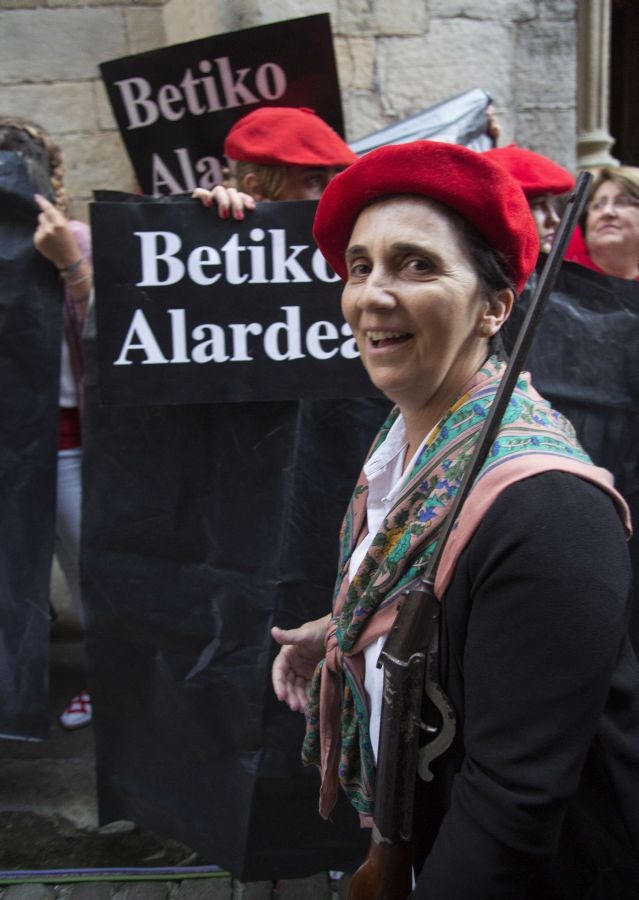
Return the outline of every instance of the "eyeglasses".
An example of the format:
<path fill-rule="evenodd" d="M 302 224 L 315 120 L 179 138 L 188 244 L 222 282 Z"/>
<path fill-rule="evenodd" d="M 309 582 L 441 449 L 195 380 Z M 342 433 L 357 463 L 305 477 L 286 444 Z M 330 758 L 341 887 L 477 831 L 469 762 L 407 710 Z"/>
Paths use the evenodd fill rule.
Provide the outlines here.
<path fill-rule="evenodd" d="M 605 210 L 610 203 L 614 211 L 619 211 L 627 209 L 633 206 L 639 206 L 639 200 L 627 195 L 620 195 L 612 199 L 608 198 L 589 201 L 586 205 L 588 212 L 601 212 Z"/>

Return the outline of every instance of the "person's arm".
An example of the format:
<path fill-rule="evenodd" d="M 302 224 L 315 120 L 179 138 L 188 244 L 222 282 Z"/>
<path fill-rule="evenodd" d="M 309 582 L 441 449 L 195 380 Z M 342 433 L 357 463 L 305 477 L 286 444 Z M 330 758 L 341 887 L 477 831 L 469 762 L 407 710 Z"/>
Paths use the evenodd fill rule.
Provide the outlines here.
<path fill-rule="evenodd" d="M 43 196 L 36 194 L 35 199 L 41 211 L 38 218 L 38 224 L 34 233 L 34 243 L 39 252 L 48 259 L 57 268 L 64 283 L 65 291 L 73 303 L 80 321 L 85 319 L 93 285 L 93 274 L 90 256 L 86 249 L 82 252 L 70 223 L 62 213 Z"/>
<path fill-rule="evenodd" d="M 423 900 L 459 897 L 468 900 L 516 900 L 525 896 L 525 887 L 535 867 L 555 853 L 564 811 L 578 787 L 584 762 L 598 727 L 625 632 L 630 574 L 624 536 L 611 500 L 598 489 L 572 476 L 551 472 L 509 487 L 488 513 L 461 559 L 443 602 L 451 625 L 450 665 L 461 670 L 465 711 L 463 718 L 464 758 L 453 782 L 449 807 L 418 879 L 414 897 Z M 454 617 L 468 603 L 466 635 L 465 614 Z"/>
<path fill-rule="evenodd" d="M 324 655 L 326 634 L 330 618 L 329 614 L 319 619 L 307 622 L 295 629 L 285 630 L 275 627 L 271 630 L 272 638 L 282 646 L 272 666 L 272 681 L 275 694 L 280 701 L 285 702 L 292 711 L 304 712 L 307 700 L 308 687 L 316 667 Z"/>

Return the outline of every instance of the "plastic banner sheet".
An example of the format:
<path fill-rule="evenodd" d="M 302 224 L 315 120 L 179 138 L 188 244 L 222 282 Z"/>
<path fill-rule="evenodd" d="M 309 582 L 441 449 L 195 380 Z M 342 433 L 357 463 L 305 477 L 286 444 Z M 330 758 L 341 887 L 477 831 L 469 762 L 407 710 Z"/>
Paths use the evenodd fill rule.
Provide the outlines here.
<path fill-rule="evenodd" d="M 90 339 L 84 448 L 83 597 L 87 608 L 89 676 L 94 705 L 100 819 L 104 822 L 124 818 L 181 840 L 243 881 L 302 876 L 327 868 L 350 868 L 361 860 L 366 837 L 344 800 L 327 823 L 317 813 L 319 775 L 299 762 L 304 719 L 276 701 L 270 683 L 270 665 L 277 648 L 269 635 L 272 624 L 291 627 L 329 611 L 336 566 L 338 529 L 363 458 L 390 405 L 383 399 L 315 400 L 142 407 L 99 406 L 94 345 Z"/>
<path fill-rule="evenodd" d="M 360 155 L 384 145 L 407 143 L 416 140 L 428 139 L 468 146 L 478 151 L 486 150 L 493 146 L 493 141 L 487 133 L 488 120 L 486 110 L 492 99 L 482 88 L 476 88 L 437 104 L 385 128 L 365 136 L 350 144 L 353 151 Z"/>
<path fill-rule="evenodd" d="M 32 241 L 39 211 L 33 199 L 33 188 L 21 159 L 16 154 L 0 151 L 0 418 L 2 425 L 0 440 L 0 736 L 39 739 L 48 735 L 49 581 L 54 538 L 55 487 L 58 422 L 58 380 L 61 340 L 61 284 L 53 266 L 36 251 Z"/>
<path fill-rule="evenodd" d="M 635 646 L 639 650 L 639 482 L 639 283 L 602 275 L 576 264 L 564 263 L 536 333 L 525 367 L 531 373 L 534 384 L 541 394 L 570 419 L 582 444 L 595 463 L 613 472 L 616 486 L 630 505 L 635 531 L 630 546 L 635 581 L 632 635 Z M 510 346 L 523 319 L 536 279 L 534 275 L 510 319 L 508 333 Z"/>

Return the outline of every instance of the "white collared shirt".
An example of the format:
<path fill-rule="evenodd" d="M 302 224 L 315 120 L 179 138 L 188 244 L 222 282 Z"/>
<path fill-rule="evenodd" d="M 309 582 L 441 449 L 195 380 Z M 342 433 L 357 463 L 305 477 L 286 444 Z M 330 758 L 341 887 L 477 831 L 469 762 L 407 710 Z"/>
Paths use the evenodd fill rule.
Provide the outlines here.
<path fill-rule="evenodd" d="M 348 578 L 352 580 L 379 530 L 406 482 L 416 458 L 423 448 L 429 436 L 425 437 L 415 452 L 408 465 L 404 469 L 404 462 L 408 445 L 408 438 L 404 420 L 400 412 L 385 440 L 365 464 L 364 470 L 368 483 L 368 492 L 366 509 L 368 533 L 354 550 L 349 563 Z M 378 744 L 383 687 L 383 670 L 376 665 L 385 640 L 384 634 L 377 641 L 365 648 L 365 679 L 364 684 L 370 703 L 370 737 L 376 761 Z"/>

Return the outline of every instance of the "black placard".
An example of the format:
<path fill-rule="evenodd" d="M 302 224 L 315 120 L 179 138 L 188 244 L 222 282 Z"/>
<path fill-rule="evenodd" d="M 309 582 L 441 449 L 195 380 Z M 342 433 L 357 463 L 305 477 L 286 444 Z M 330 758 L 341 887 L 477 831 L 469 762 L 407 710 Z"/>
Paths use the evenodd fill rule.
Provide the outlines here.
<path fill-rule="evenodd" d="M 33 235 L 37 225 L 39 210 L 33 198 L 34 185 L 19 155 L 3 151 L 0 155 L 0 386 L 0 634 L 0 737 L 39 739 L 47 737 L 49 728 L 48 685 L 48 664 L 50 631 L 49 598 L 51 561 L 54 547 L 60 351 L 62 335 L 62 284 L 54 267 L 34 248 Z"/>
<path fill-rule="evenodd" d="M 310 106 L 342 136 L 343 122 L 329 14 L 320 14 L 222 34 L 101 63 L 99 67 L 124 142 L 142 191 L 155 195 L 189 192 L 198 186 L 208 188 L 222 180 L 223 140 L 235 121 L 260 106 Z"/>
<path fill-rule="evenodd" d="M 635 650 L 639 651 L 639 445 L 639 282 L 604 275 L 573 263 L 563 263 L 525 364 L 538 391 L 572 421 L 580 441 L 595 463 L 611 471 L 615 479 L 615 485 L 629 504 L 635 531 L 629 545 L 634 575 L 634 601 L 630 629 Z M 523 319 L 538 276 L 534 275 L 514 310 L 506 332 L 506 345 L 510 348 Z"/>
<path fill-rule="evenodd" d="M 316 248 L 311 233 L 315 202 L 262 203 L 241 222 L 224 221 L 197 201 L 185 197 L 183 201 L 95 202 L 91 210 L 93 236 L 101 395 L 102 403 L 140 405 L 373 396 L 377 393 L 368 379 L 340 309 L 341 284 Z"/>

